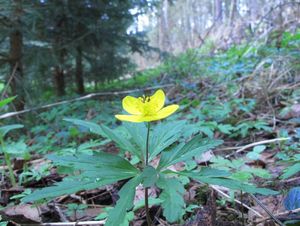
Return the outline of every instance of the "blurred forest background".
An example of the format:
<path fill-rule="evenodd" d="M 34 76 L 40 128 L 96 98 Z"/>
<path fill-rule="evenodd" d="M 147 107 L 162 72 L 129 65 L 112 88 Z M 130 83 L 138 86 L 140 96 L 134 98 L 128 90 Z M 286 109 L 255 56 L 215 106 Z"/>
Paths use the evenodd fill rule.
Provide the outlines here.
<path fill-rule="evenodd" d="M 137 70 L 150 68 L 171 57 L 179 54 L 191 48 L 200 48 L 204 55 L 217 53 L 236 45 L 253 43 L 251 45 L 256 46 L 262 43 L 275 43 L 279 49 L 282 44 L 282 39 L 285 32 L 295 33 L 300 24 L 300 6 L 299 2 L 291 0 L 188 0 L 130 0 L 123 1 L 101 0 L 48 0 L 28 1 L 16 0 L 10 1 L 2 0 L 0 11 L 0 64 L 2 97 L 18 96 L 14 101 L 14 110 L 20 111 L 27 107 L 54 100 L 56 96 L 80 94 L 102 90 L 106 84 L 119 79 L 138 76 Z"/>

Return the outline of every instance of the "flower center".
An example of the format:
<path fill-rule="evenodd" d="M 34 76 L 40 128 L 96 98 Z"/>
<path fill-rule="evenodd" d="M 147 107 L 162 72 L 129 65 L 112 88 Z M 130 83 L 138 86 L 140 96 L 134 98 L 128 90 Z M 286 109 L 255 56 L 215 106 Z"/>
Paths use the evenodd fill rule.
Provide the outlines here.
<path fill-rule="evenodd" d="M 151 100 L 149 96 L 147 96 L 143 95 L 141 98 L 141 100 L 143 103 L 150 102 L 150 100 Z"/>

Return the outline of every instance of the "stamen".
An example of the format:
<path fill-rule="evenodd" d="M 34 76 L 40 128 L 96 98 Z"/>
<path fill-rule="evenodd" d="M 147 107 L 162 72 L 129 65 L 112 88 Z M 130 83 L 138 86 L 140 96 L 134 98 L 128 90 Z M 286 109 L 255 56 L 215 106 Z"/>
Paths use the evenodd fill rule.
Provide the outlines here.
<path fill-rule="evenodd" d="M 148 102 L 150 102 L 150 97 L 149 96 L 141 95 L 143 96 L 139 98 L 141 99 L 143 103 Z"/>

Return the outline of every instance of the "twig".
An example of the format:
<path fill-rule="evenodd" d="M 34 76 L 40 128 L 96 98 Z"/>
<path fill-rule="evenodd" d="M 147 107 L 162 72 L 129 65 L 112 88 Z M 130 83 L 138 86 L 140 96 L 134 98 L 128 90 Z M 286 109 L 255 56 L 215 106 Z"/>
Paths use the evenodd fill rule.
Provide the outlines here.
<path fill-rule="evenodd" d="M 2 100 L 5 96 L 7 90 L 10 84 L 14 77 L 18 66 L 18 62 L 17 62 L 14 67 L 12 72 L 7 82 L 7 83 L 2 92 L 1 98 Z"/>
<path fill-rule="evenodd" d="M 36 107 L 20 111 L 13 112 L 9 112 L 2 115 L 0 115 L 0 119 L 8 118 L 14 116 L 26 113 L 33 111 L 50 108 L 56 106 L 64 104 L 73 103 L 71 102 L 79 101 L 87 99 L 98 96 L 111 96 L 122 95 L 131 93 L 135 92 L 152 90 L 160 88 L 170 87 L 174 85 L 172 84 L 168 84 L 164 85 L 156 86 L 152 87 L 143 89 L 137 89 L 122 91 L 110 92 L 106 92 L 94 93 L 90 94 L 77 98 L 76 98 L 69 100 L 62 101 L 46 105 L 38 107 Z"/>
<path fill-rule="evenodd" d="M 244 213 L 244 209 L 243 206 L 244 208 L 243 203 L 244 205 L 243 200 L 243 192 L 241 189 L 240 193 L 242 206 L 241 204 L 241 211 L 240 211 L 242 215 L 242 220 L 243 226 L 247 225 L 246 224 Z"/>
<path fill-rule="evenodd" d="M 103 225 L 105 224 L 105 220 L 101 220 L 103 221 L 88 221 L 72 222 L 61 222 L 49 223 L 33 224 L 21 224 L 24 226 L 70 226 L 87 225 Z"/>
<path fill-rule="evenodd" d="M 63 222 L 68 222 L 68 220 L 64 214 L 63 213 L 59 206 L 55 205 L 55 202 L 53 206 L 55 207 L 54 208 L 58 214 L 60 218 L 60 220 L 65 221 Z"/>
<path fill-rule="evenodd" d="M 236 151 L 233 153 L 226 155 L 225 158 L 229 158 L 230 157 L 234 154 L 244 151 L 244 150 L 249 148 L 252 147 L 263 144 L 272 143 L 277 141 L 281 141 L 288 140 L 291 138 L 287 137 L 289 138 L 278 138 L 267 140 L 265 140 L 257 142 L 252 143 L 244 146 L 240 148 Z"/>
<path fill-rule="evenodd" d="M 294 177 L 296 178 L 292 178 L 285 180 L 279 181 L 282 183 L 290 183 L 295 181 L 300 180 L 300 177 Z"/>
<path fill-rule="evenodd" d="M 260 201 L 261 200 L 259 200 L 252 194 L 249 195 L 256 201 L 256 203 L 260 205 L 262 209 L 266 210 L 265 211 L 270 217 L 271 218 L 278 224 L 281 226 L 286 226 L 278 219 L 277 218 L 277 217 L 268 210 Z"/>
<path fill-rule="evenodd" d="M 264 217 L 262 215 L 252 208 L 236 199 L 234 199 L 235 202 L 243 206 L 249 210 L 250 211 L 251 211 L 256 215 L 260 217 Z M 226 198 L 230 200 L 231 200 L 231 197 L 222 191 L 218 188 L 216 186 L 212 185 L 211 187 L 216 191 Z"/>
<path fill-rule="evenodd" d="M 273 215 L 276 217 L 278 217 L 291 214 L 298 213 L 300 212 L 300 208 L 297 208 L 297 209 L 286 211 Z M 270 219 L 272 218 L 270 217 L 265 217 L 267 218 L 263 218 L 263 219 L 256 222 L 254 223 L 257 224 L 258 224 Z"/>

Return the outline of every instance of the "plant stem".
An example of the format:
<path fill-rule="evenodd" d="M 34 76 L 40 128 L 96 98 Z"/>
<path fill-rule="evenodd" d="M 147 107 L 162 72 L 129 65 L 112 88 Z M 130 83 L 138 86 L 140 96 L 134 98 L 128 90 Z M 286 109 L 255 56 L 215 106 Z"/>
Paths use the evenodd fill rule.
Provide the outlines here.
<path fill-rule="evenodd" d="M 148 190 L 149 189 L 145 187 L 145 207 L 146 215 L 147 225 L 150 226 L 152 225 L 149 211 Z M 145 162 L 145 166 L 148 166 L 149 162 L 148 163 L 149 159 L 149 142 L 150 126 L 150 122 L 148 122 L 147 126 L 147 130 L 146 147 L 146 151 Z"/>
<path fill-rule="evenodd" d="M 4 142 L 3 137 L 0 137 L 1 147 L 2 147 L 2 151 L 4 154 L 5 162 L 7 166 L 9 171 L 9 175 L 10 181 L 13 187 L 17 186 L 16 185 L 16 182 L 12 167 L 10 157 L 8 153 L 6 152 Z"/>

